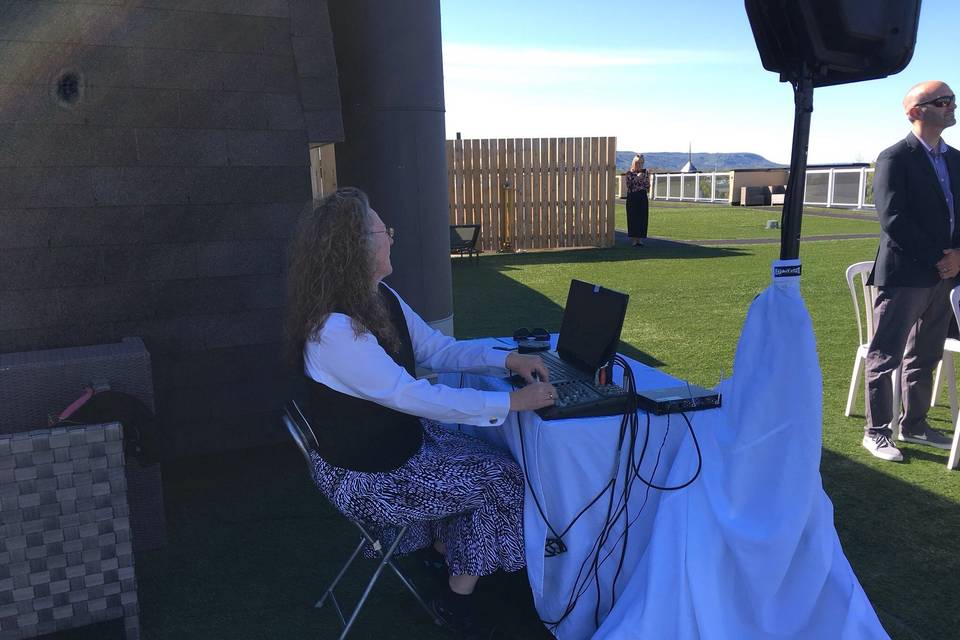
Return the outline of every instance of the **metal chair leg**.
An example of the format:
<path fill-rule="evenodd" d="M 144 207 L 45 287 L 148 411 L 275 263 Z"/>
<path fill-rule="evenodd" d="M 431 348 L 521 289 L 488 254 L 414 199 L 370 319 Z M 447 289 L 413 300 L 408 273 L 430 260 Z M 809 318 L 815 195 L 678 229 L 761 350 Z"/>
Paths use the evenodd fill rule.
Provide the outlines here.
<path fill-rule="evenodd" d="M 335 595 L 334 590 L 339 582 L 345 574 L 366 543 L 366 539 L 362 538 L 349 558 L 323 595 L 314 605 L 315 608 L 322 608 L 328 597 L 331 599 L 342 624 L 346 623 Z"/>
<path fill-rule="evenodd" d="M 340 636 L 340 640 L 344 640 L 352 626 L 355 622 L 373 587 L 383 570 L 390 562 L 396 548 L 406 532 L 408 527 L 404 526 L 398 533 L 390 546 L 384 554 L 374 573 L 370 579 L 364 591 L 355 607 Z"/>
<path fill-rule="evenodd" d="M 442 620 L 438 619 L 434 613 L 420 595 L 414 586 L 398 568 L 394 564 L 392 558 L 388 564 L 390 567 L 415 599 L 431 618 L 437 626 L 442 626 Z"/>

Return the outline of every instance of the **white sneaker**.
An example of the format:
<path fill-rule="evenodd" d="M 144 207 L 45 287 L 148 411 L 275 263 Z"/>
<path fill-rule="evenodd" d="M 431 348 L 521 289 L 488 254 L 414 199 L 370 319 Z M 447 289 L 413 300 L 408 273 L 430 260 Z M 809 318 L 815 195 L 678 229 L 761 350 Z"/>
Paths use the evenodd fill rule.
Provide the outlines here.
<path fill-rule="evenodd" d="M 889 461 L 902 461 L 903 457 L 900 451 L 888 436 L 881 434 L 870 434 L 868 433 L 863 436 L 862 444 L 872 455 L 878 458 Z"/>

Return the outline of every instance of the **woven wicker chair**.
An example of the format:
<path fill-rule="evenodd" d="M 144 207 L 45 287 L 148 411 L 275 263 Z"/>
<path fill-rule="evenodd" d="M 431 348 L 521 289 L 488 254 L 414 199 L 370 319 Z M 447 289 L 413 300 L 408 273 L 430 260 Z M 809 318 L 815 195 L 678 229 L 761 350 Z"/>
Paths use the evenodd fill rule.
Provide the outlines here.
<path fill-rule="evenodd" d="M 128 338 L 119 343 L 0 355 L 0 640 L 26 638 L 122 616 L 128 640 L 138 636 L 137 597 L 133 566 L 133 551 L 163 545 L 166 534 L 159 465 L 124 464 L 121 426 L 117 424 L 48 428 L 48 414 L 58 412 L 77 398 L 86 383 L 106 380 L 112 389 L 133 395 L 154 411 L 152 375 L 149 355 L 140 338 Z"/>
<path fill-rule="evenodd" d="M 122 430 L 119 423 L 40 429 L 0 436 L 0 640 L 17 640 L 111 619 L 123 618 L 126 640 L 139 638 L 138 606 L 123 460 Z"/>

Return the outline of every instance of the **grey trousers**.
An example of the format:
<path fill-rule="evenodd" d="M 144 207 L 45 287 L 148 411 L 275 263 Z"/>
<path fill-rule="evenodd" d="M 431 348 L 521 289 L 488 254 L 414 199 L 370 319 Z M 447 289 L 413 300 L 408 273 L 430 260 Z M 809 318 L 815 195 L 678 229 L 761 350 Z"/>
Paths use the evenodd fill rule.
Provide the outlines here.
<path fill-rule="evenodd" d="M 892 419 L 892 389 L 890 373 L 902 364 L 901 388 L 903 413 L 900 417 L 900 429 L 908 434 L 922 430 L 930 404 L 932 392 L 932 374 L 941 358 L 951 316 L 949 294 L 954 284 L 953 279 L 939 281 L 934 287 L 880 287 L 874 308 L 876 329 L 867 354 L 865 379 L 866 391 L 866 429 L 868 433 L 881 433 L 892 436 L 889 424 Z"/>

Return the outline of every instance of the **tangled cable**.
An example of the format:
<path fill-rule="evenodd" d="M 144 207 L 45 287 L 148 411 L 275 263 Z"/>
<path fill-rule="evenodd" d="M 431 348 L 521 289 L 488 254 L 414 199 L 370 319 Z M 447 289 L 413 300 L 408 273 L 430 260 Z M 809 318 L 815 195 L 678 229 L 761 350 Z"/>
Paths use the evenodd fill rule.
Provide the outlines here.
<path fill-rule="evenodd" d="M 641 514 L 647 503 L 652 489 L 663 491 L 675 491 L 687 487 L 696 480 L 702 470 L 702 457 L 698 441 L 689 418 L 681 412 L 697 453 L 697 468 L 688 480 L 675 486 L 661 485 L 654 482 L 664 447 L 670 432 L 671 421 L 669 415 L 649 480 L 641 475 L 641 468 L 649 445 L 651 421 L 649 412 L 645 412 L 646 421 L 642 445 L 638 456 L 636 451 L 639 434 L 639 422 L 635 378 L 628 362 L 617 354 L 612 362 L 623 369 L 623 385 L 632 400 L 621 419 L 614 467 L 609 480 L 569 522 L 560 532 L 548 519 L 528 476 L 522 419 L 518 414 L 518 427 L 523 471 L 536 507 L 549 532 L 545 547 L 545 557 L 552 557 L 568 551 L 563 539 L 580 518 L 606 495 L 607 499 L 604 523 L 586 556 L 582 561 L 563 612 L 556 620 L 541 620 L 551 632 L 556 632 L 559 626 L 574 610 L 581 596 L 592 587 L 597 591 L 594 618 L 595 628 L 600 626 L 601 587 L 599 572 L 601 566 L 619 549 L 617 567 L 610 589 L 610 608 L 614 605 L 616 598 L 616 586 L 623 569 L 629 537 L 629 529 Z M 630 498 L 636 479 L 645 486 L 644 497 L 635 515 L 630 513 Z M 620 534 L 613 538 L 615 526 L 622 520 L 624 524 Z"/>

